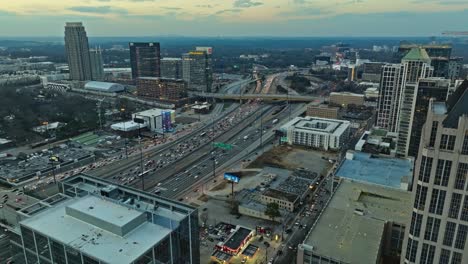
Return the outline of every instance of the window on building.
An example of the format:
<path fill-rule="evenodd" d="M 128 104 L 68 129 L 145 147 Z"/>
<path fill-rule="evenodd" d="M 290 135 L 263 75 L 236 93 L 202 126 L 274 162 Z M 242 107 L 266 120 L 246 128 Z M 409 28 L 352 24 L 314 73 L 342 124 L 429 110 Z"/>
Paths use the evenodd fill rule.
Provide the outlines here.
<path fill-rule="evenodd" d="M 432 264 L 434 259 L 435 247 L 436 246 L 426 244 L 424 243 L 422 247 L 421 256 L 421 264 Z"/>
<path fill-rule="evenodd" d="M 461 215 L 460 219 L 464 221 L 468 221 L 468 195 L 465 195 L 463 206 L 461 210 Z"/>
<path fill-rule="evenodd" d="M 438 126 L 438 121 L 433 121 L 431 131 L 429 143 L 429 147 L 434 147 L 435 145 L 436 138 Z"/>
<path fill-rule="evenodd" d="M 411 262 L 415 262 L 417 250 L 418 248 L 418 241 L 414 240 L 413 240 L 410 238 L 408 238 L 408 241 L 406 255 L 406 259 L 407 259 Z"/>
<path fill-rule="evenodd" d="M 449 264 L 450 255 L 451 253 L 449 250 L 443 249 L 441 251 L 439 262 L 439 264 Z"/>
<path fill-rule="evenodd" d="M 437 215 L 442 215 L 443 207 L 445 201 L 446 191 L 435 189 L 433 189 L 431 197 L 431 200 L 429 210 L 430 213 L 439 214 Z"/>
<path fill-rule="evenodd" d="M 428 216 L 426 224 L 425 233 L 424 239 L 427 240 L 434 241 L 432 242 L 437 242 L 440 225 L 441 220 L 437 218 L 429 217 Z"/>
<path fill-rule="evenodd" d="M 23 240 L 24 246 L 26 248 L 32 251 L 32 252 L 36 252 L 36 247 L 35 245 L 34 236 L 33 232 L 29 229 L 23 226 L 21 226 L 21 232 Z"/>
<path fill-rule="evenodd" d="M 468 164 L 466 163 L 459 163 L 455 183 L 455 189 L 464 190 L 464 187 L 467 175 L 468 169 Z"/>
<path fill-rule="evenodd" d="M 416 237 L 419 237 L 420 235 L 421 226 L 422 222 L 423 215 L 413 212 L 412 215 L 412 219 L 410 227 L 410 234 Z"/>
<path fill-rule="evenodd" d="M 447 160 L 439 159 L 437 164 L 434 182 L 435 185 L 448 186 L 448 183 L 450 175 L 452 163 L 452 161 Z"/>
<path fill-rule="evenodd" d="M 39 250 L 39 254 L 43 257 L 49 260 L 51 259 L 49 248 L 48 239 L 44 236 L 36 232 L 34 233 L 37 246 Z"/>
<path fill-rule="evenodd" d="M 468 226 L 460 224 L 458 227 L 457 235 L 456 238 L 454 247 L 461 250 L 464 250 L 467 236 L 468 228 Z"/>
<path fill-rule="evenodd" d="M 448 142 L 448 138 L 449 136 L 445 134 L 444 133 L 441 137 L 440 145 L 440 149 L 445 150 L 447 149 Z"/>
<path fill-rule="evenodd" d="M 453 252 L 452 260 L 451 264 L 462 264 L 462 254 L 457 252 Z"/>
<path fill-rule="evenodd" d="M 456 136 L 454 135 L 450 135 L 448 139 L 447 151 L 448 150 L 453 151 L 455 146 L 456 138 Z"/>
<path fill-rule="evenodd" d="M 50 240 L 53 260 L 54 263 L 66 263 L 64 248 L 63 244 L 60 243 L 53 240 Z"/>
<path fill-rule="evenodd" d="M 432 166 L 433 158 L 424 156 L 422 156 L 420 169 L 419 174 L 419 178 L 417 178 L 421 181 L 428 183 L 430 178 L 430 174 Z"/>
<path fill-rule="evenodd" d="M 458 218 L 460 207 L 462 196 L 461 194 L 457 193 L 453 193 L 452 196 L 449 212 L 448 216 L 451 218 L 458 219 Z"/>
<path fill-rule="evenodd" d="M 424 210 L 425 206 L 426 199 L 427 195 L 427 188 L 426 186 L 422 186 L 418 184 L 417 187 L 416 194 L 415 198 L 414 207 L 415 208 L 419 210 Z"/>
<path fill-rule="evenodd" d="M 444 245 L 451 247 L 453 243 L 453 241 L 456 225 L 455 223 L 451 222 L 448 221 L 446 225 L 444 237 L 443 242 Z"/>
<path fill-rule="evenodd" d="M 468 130 L 466 133 L 465 131 L 464 141 L 462 147 L 461 154 L 464 155 L 468 155 Z"/>

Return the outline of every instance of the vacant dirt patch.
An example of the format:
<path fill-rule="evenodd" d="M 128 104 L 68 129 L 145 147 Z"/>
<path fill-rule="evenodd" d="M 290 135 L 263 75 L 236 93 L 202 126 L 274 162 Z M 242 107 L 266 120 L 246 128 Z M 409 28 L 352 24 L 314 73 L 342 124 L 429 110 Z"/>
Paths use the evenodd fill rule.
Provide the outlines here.
<path fill-rule="evenodd" d="M 288 146 L 278 146 L 263 154 L 250 164 L 247 168 L 262 168 L 265 166 L 278 167 L 286 169 L 293 169 L 299 165 L 297 164 L 293 164 L 285 162 L 285 158 L 288 154 L 292 152 L 292 148 Z"/>
<path fill-rule="evenodd" d="M 227 187 L 227 183 L 228 182 L 224 181 L 222 182 L 211 189 L 210 191 L 218 191 L 223 190 Z"/>

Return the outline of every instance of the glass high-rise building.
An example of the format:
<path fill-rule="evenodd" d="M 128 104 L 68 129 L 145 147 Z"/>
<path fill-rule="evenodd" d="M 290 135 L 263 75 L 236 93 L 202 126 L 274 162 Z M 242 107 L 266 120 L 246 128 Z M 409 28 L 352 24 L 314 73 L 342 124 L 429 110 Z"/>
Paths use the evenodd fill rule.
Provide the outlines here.
<path fill-rule="evenodd" d="M 188 85 L 188 89 L 195 91 L 206 92 L 210 92 L 212 87 L 213 78 L 212 77 L 211 49 L 206 47 L 198 47 L 196 51 L 191 51 L 182 55 L 183 79 Z"/>
<path fill-rule="evenodd" d="M 85 29 L 81 22 L 67 22 L 65 26 L 65 49 L 67 57 L 69 67 L 70 77 L 71 80 L 83 81 L 92 80 L 92 73 L 90 57 L 89 51 L 88 38 Z"/>
<path fill-rule="evenodd" d="M 140 77 L 160 77 L 160 44 L 155 42 L 129 42 L 130 56 L 130 61 L 132 73 L 132 77 L 134 80 Z"/>
<path fill-rule="evenodd" d="M 60 187 L 62 192 L 23 209 L 17 212 L 21 219 L 18 231 L 11 236 L 11 244 L 14 251 L 19 254 L 23 253 L 26 264 L 41 263 L 73 263 L 92 264 L 107 263 L 112 264 L 183 263 L 200 263 L 199 244 L 198 217 L 197 209 L 183 204 L 148 193 L 129 188 L 86 175 L 77 175 L 62 182 Z"/>
<path fill-rule="evenodd" d="M 416 100 L 414 108 L 414 115 L 413 119 L 411 132 L 408 152 L 408 156 L 417 157 L 419 149 L 419 145 L 421 137 L 422 128 L 426 120 L 429 104 L 430 99 L 433 98 L 437 101 L 446 101 L 448 93 L 450 84 L 450 80 L 438 77 L 432 77 L 428 78 L 420 79 L 417 85 L 417 91 Z"/>
<path fill-rule="evenodd" d="M 166 78 L 178 79 L 182 79 L 183 75 L 182 66 L 182 59 L 180 58 L 162 58 L 161 61 L 161 77 Z"/>

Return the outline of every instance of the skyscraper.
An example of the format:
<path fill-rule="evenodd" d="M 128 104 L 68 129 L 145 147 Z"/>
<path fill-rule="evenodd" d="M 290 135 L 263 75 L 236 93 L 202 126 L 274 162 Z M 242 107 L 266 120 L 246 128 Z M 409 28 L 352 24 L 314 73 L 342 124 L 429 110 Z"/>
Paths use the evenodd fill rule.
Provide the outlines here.
<path fill-rule="evenodd" d="M 417 157 L 418 153 L 420 140 L 421 138 L 422 128 L 426 120 L 428 109 L 430 99 L 433 98 L 437 101 L 446 101 L 448 93 L 450 84 L 450 80 L 444 78 L 436 77 L 432 77 L 430 78 L 424 78 L 419 80 L 417 87 L 417 92 L 413 119 L 408 152 L 408 156 Z"/>
<path fill-rule="evenodd" d="M 134 80 L 140 77 L 160 77 L 160 44 L 153 42 L 145 42 L 137 43 L 131 42 L 133 43 L 129 43 L 130 53 L 130 60 L 132 72 L 132 77 Z"/>
<path fill-rule="evenodd" d="M 422 78 L 431 77 L 433 69 L 430 65 L 431 61 L 426 51 L 420 48 L 412 48 L 405 56 L 402 60 L 402 64 L 405 70 L 405 74 L 403 78 L 400 103 L 398 110 L 399 110 L 398 125 L 398 137 L 396 155 L 402 157 L 407 157 L 411 132 L 413 121 L 417 92 L 417 87 L 418 81 Z"/>
<path fill-rule="evenodd" d="M 88 40 L 86 32 L 84 27 L 81 22 L 67 22 L 65 28 L 65 49 L 69 66 L 70 79 L 80 81 L 84 81 L 92 79 L 91 65 L 89 51 Z"/>
<path fill-rule="evenodd" d="M 162 58 L 161 61 L 161 77 L 165 78 L 182 79 L 182 74 L 183 76 L 182 69 L 182 59 L 180 58 Z"/>
<path fill-rule="evenodd" d="M 377 116 L 376 125 L 391 132 L 396 132 L 397 128 L 399 113 L 400 97 L 402 90 L 404 71 L 405 70 L 404 65 L 400 64 L 387 64 L 382 67 L 382 71 L 380 85 L 380 94 L 378 99 L 377 110 Z"/>
<path fill-rule="evenodd" d="M 399 134 L 396 153 L 399 156 L 403 157 L 407 156 L 412 126 L 417 94 L 417 86 L 418 82 L 421 78 L 432 77 L 433 69 L 430 65 L 431 61 L 426 51 L 420 48 L 414 48 L 404 56 L 400 64 L 386 64 L 382 69 L 380 92 L 377 108 L 377 118 L 376 125 L 391 132 L 396 132 Z"/>
<path fill-rule="evenodd" d="M 468 164 L 468 89 L 468 83 L 466 80 L 450 98 L 447 102 L 440 102 L 430 101 L 426 122 L 423 128 L 417 161 L 416 161 L 412 195 L 413 205 L 412 217 L 405 232 L 401 263 L 422 263 L 459 264 L 468 263 L 468 249 L 466 244 L 468 231 L 468 188 L 467 184 Z"/>
<path fill-rule="evenodd" d="M 212 81 L 211 55 L 207 53 L 207 50 L 200 50 L 196 51 L 192 51 L 188 53 L 182 55 L 183 78 L 188 84 L 188 89 L 196 91 L 209 92 L 211 91 Z"/>
<path fill-rule="evenodd" d="M 403 58 L 411 49 L 417 48 L 421 48 L 425 49 L 429 56 L 431 60 L 431 64 L 434 68 L 434 72 L 433 76 L 437 77 L 441 77 L 448 78 L 449 70 L 449 61 L 451 57 L 452 46 L 448 44 L 429 44 L 425 45 L 411 44 L 401 44 L 398 51 L 399 58 Z"/>
<path fill-rule="evenodd" d="M 102 52 L 100 48 L 96 48 L 96 49 L 90 51 L 90 61 L 91 65 L 92 79 L 96 81 L 103 80 L 104 76 L 103 61 L 102 56 Z"/>

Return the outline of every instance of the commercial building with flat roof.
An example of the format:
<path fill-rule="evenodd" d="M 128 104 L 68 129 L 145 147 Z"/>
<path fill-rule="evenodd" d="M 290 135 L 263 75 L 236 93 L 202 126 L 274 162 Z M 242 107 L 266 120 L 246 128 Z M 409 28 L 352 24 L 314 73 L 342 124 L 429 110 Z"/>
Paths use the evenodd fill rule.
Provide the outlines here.
<path fill-rule="evenodd" d="M 404 224 L 410 219 L 411 203 L 411 194 L 405 191 L 343 180 L 337 188 L 327 206 L 316 221 L 303 242 L 298 248 L 297 257 L 297 264 L 323 264 L 327 263 L 344 264 L 358 264 L 382 263 L 382 258 L 398 256 L 402 246 L 402 235 L 405 229 Z"/>
<path fill-rule="evenodd" d="M 348 151 L 346 158 L 336 174 L 336 176 L 370 184 L 374 184 L 397 189 L 407 190 L 412 180 L 413 170 L 413 159 L 402 159 L 382 156 L 368 153 Z"/>
<path fill-rule="evenodd" d="M 155 108 L 136 113 L 132 114 L 133 119 L 139 119 L 143 120 L 143 124 L 147 126 L 150 131 L 161 133 L 164 132 L 170 132 L 173 128 L 173 124 L 175 124 L 175 111 L 170 109 L 161 109 Z"/>
<path fill-rule="evenodd" d="M 334 119 L 338 119 L 339 113 L 339 109 L 341 109 L 337 107 L 333 107 L 326 105 L 317 105 L 319 106 L 313 105 L 307 106 L 307 110 L 306 114 L 307 116 L 325 118 Z"/>
<path fill-rule="evenodd" d="M 261 194 L 260 198 L 261 202 L 265 204 L 272 203 L 277 203 L 279 206 L 279 208 L 287 210 L 291 212 L 293 212 L 295 209 L 299 204 L 300 200 L 300 196 L 296 194 L 290 193 L 284 191 L 273 189 L 268 189 Z"/>
<path fill-rule="evenodd" d="M 351 104 L 361 106 L 359 105 L 364 105 L 364 100 L 365 98 L 363 94 L 358 94 L 347 92 L 333 92 L 331 93 L 330 94 L 330 104 L 346 107 Z"/>
<path fill-rule="evenodd" d="M 113 184 L 104 180 L 85 175 L 77 175 L 62 182 L 60 188 L 62 192 L 18 211 L 18 215 L 22 219 L 19 223 L 19 228 L 12 237 L 11 244 L 17 253 L 23 253 L 27 263 L 86 263 L 123 263 L 200 263 L 199 248 L 198 213 L 196 209 L 189 206 L 130 188 Z"/>
<path fill-rule="evenodd" d="M 287 133 L 288 144 L 301 145 L 326 150 L 339 150 L 349 137 L 349 133 L 350 121 L 311 117 L 297 117 L 284 125 L 281 130 Z"/>
<path fill-rule="evenodd" d="M 139 77 L 136 82 L 137 88 L 137 96 L 151 99 L 172 101 L 176 101 L 187 97 L 187 85 L 185 81 L 181 79 L 176 79 L 153 77 Z"/>

